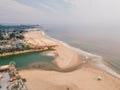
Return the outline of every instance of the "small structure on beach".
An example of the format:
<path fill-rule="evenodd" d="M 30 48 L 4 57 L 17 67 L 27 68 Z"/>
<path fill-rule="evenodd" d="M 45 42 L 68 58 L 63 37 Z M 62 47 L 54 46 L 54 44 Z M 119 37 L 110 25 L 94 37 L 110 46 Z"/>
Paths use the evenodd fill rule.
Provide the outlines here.
<path fill-rule="evenodd" d="M 100 76 L 98 76 L 97 80 L 102 80 L 102 77 Z"/>

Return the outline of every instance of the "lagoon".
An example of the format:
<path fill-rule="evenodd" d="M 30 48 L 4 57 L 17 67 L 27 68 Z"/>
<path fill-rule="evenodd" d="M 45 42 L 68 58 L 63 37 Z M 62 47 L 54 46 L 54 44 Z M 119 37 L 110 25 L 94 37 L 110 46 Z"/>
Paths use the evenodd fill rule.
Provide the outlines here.
<path fill-rule="evenodd" d="M 30 53 L 27 53 L 15 55 L 4 56 L 0 57 L 0 65 L 4 65 L 8 64 L 12 61 L 14 61 L 16 63 L 16 67 L 18 68 L 22 68 L 28 66 L 33 63 L 39 62 L 43 61 L 41 62 L 49 62 L 53 60 L 53 57 L 47 56 L 45 56 L 41 53 L 43 52 L 34 52 Z"/>

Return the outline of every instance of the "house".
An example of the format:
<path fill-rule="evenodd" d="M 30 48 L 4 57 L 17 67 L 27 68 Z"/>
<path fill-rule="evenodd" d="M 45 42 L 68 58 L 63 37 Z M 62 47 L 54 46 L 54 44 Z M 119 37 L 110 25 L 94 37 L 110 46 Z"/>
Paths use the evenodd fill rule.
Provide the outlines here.
<path fill-rule="evenodd" d="M 0 50 L 12 50 L 14 48 L 10 45 L 3 45 L 5 46 L 0 46 Z"/>

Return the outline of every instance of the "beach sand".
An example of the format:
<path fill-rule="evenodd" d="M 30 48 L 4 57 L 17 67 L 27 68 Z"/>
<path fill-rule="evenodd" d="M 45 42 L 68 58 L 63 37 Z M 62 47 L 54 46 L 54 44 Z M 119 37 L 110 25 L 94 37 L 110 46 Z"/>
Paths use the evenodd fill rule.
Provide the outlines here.
<path fill-rule="evenodd" d="M 21 76 L 27 79 L 26 85 L 28 88 L 28 90 L 120 90 L 120 79 L 114 77 L 102 71 L 96 69 L 90 66 L 85 66 L 80 69 L 72 72 L 70 72 L 64 73 L 52 71 L 36 70 L 25 70 L 20 72 Z M 97 79 L 99 75 L 102 77 L 102 80 L 97 80 Z"/>
<path fill-rule="evenodd" d="M 53 59 L 53 63 L 57 65 L 60 68 L 64 70 L 65 69 L 80 65 L 82 66 L 78 69 L 70 72 L 62 72 L 52 71 L 38 70 L 40 69 L 24 70 L 20 71 L 21 76 L 27 79 L 26 85 L 28 88 L 28 90 L 120 90 L 120 79 L 109 74 L 104 71 L 98 69 L 86 63 L 83 64 L 84 58 L 85 60 L 84 56 L 81 55 L 81 56 L 76 52 L 58 42 L 57 42 L 54 40 L 52 40 L 45 36 L 39 31 L 29 31 L 29 32 L 25 34 L 25 36 L 27 43 L 30 43 L 39 46 L 52 45 L 56 45 L 58 46 L 53 49 L 55 49 L 53 53 L 53 51 L 48 53 L 48 55 L 52 55 L 56 57 L 54 61 Z M 103 79 L 101 80 L 97 80 L 99 76 Z"/>

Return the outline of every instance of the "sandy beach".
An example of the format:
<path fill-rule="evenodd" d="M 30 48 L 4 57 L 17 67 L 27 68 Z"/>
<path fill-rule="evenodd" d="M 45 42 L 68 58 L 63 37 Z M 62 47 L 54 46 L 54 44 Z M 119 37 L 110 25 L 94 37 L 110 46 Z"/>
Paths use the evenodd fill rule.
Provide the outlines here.
<path fill-rule="evenodd" d="M 29 32 L 25 34 L 25 38 L 26 42 L 35 46 L 47 46 L 56 45 L 56 48 L 55 46 L 54 51 L 46 53 L 46 55 L 50 55 L 55 56 L 55 60 L 54 58 L 53 63 L 63 70 L 66 69 L 71 68 L 76 66 L 80 66 L 79 69 L 69 72 L 62 72 L 52 71 L 38 70 L 40 69 L 24 70 L 20 71 L 21 76 L 27 79 L 26 85 L 28 88 L 28 90 L 120 90 L 120 79 L 109 74 L 104 71 L 98 69 L 90 65 L 86 62 L 84 62 L 86 58 L 82 55 L 79 55 L 78 53 L 71 49 L 54 40 L 50 39 L 42 34 L 42 32 L 38 31 L 29 31 Z M 99 76 L 102 78 L 101 80 L 97 80 Z"/>
<path fill-rule="evenodd" d="M 70 68 L 78 65 L 82 63 L 83 57 L 83 56 L 78 55 L 77 52 L 76 52 L 72 50 L 67 47 L 66 47 L 60 43 L 53 40 L 49 38 L 42 34 L 42 32 L 38 31 L 29 31 L 29 32 L 25 34 L 25 41 L 27 41 L 27 43 L 32 44 L 34 46 L 44 46 L 42 47 L 46 46 L 50 46 L 54 45 L 57 47 L 54 47 L 55 51 L 54 51 L 57 56 L 53 62 L 54 63 L 59 67 L 59 68 L 64 69 Z M 49 52 L 49 54 L 54 54 L 51 52 Z"/>
<path fill-rule="evenodd" d="M 49 71 L 35 70 L 29 70 L 21 71 L 22 78 L 23 77 L 27 79 L 27 80 L 26 84 L 28 88 L 28 90 L 120 90 L 120 79 L 114 77 L 102 71 L 100 71 L 96 69 L 89 66 L 85 66 L 87 67 L 82 67 L 81 69 L 71 72 L 66 73 L 62 73 L 53 71 Z M 102 80 L 100 81 L 97 80 L 97 78 L 99 75 L 102 76 Z"/>

